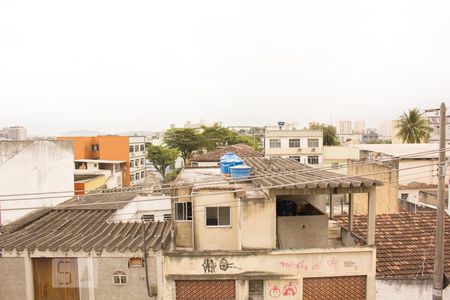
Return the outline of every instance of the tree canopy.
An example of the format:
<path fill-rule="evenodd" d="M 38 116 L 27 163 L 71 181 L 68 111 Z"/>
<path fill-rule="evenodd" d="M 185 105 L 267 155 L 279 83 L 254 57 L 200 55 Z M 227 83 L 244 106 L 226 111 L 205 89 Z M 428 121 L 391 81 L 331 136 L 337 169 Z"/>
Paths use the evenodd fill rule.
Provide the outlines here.
<path fill-rule="evenodd" d="M 200 150 L 203 146 L 203 140 L 197 129 L 189 128 L 171 128 L 165 132 L 164 143 L 170 148 L 175 148 L 179 150 L 183 159 L 186 165 L 188 161 L 192 156 L 195 151 Z"/>
<path fill-rule="evenodd" d="M 241 135 L 227 128 L 216 125 L 208 127 L 202 127 L 202 131 L 201 135 L 203 142 L 203 147 L 208 151 L 213 151 L 219 146 L 233 145 L 240 143 L 246 144 L 253 147 L 258 151 L 260 150 L 260 139 L 254 135 L 250 136 L 245 134 Z"/>
<path fill-rule="evenodd" d="M 408 112 L 404 112 L 396 126 L 399 130 L 396 136 L 401 139 L 403 143 L 426 143 L 429 141 L 432 130 L 429 125 L 428 120 L 424 117 L 418 108 L 412 108 Z"/>
<path fill-rule="evenodd" d="M 166 170 L 168 166 L 174 166 L 176 160 L 179 156 L 179 151 L 176 149 L 153 145 L 151 144 L 146 144 L 147 152 L 147 159 L 153 164 L 157 171 L 161 174 L 164 179 L 166 178 Z"/>
<path fill-rule="evenodd" d="M 322 130 L 323 132 L 323 145 L 328 146 L 333 146 L 340 145 L 340 142 L 336 134 L 336 127 L 332 125 L 323 124 L 314 122 L 309 124 L 309 129 L 318 130 Z"/>

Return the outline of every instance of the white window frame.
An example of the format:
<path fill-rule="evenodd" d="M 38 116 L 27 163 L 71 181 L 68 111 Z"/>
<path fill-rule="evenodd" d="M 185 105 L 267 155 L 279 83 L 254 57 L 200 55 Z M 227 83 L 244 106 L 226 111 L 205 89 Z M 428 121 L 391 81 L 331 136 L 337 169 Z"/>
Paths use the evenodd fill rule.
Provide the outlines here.
<path fill-rule="evenodd" d="M 269 148 L 281 148 L 281 139 L 269 139 Z"/>
<path fill-rule="evenodd" d="M 113 273 L 112 280 L 114 286 L 124 286 L 128 284 L 128 279 L 126 273 L 122 271 L 117 271 Z M 118 278 L 119 283 L 117 283 L 115 282 L 115 278 Z M 125 278 L 125 282 L 122 282 L 122 279 Z"/>
<path fill-rule="evenodd" d="M 297 138 L 292 138 L 294 139 L 289 139 L 289 148 L 301 148 L 301 139 Z"/>
<path fill-rule="evenodd" d="M 311 148 L 318 148 L 319 146 L 319 139 L 317 138 L 309 138 L 308 141 L 308 147 Z M 311 144 L 314 143 L 314 145 Z M 316 145 L 317 143 L 317 147 Z"/>
<path fill-rule="evenodd" d="M 289 156 L 290 159 L 293 159 L 297 161 L 297 162 L 301 162 L 301 156 Z"/>
<path fill-rule="evenodd" d="M 175 205 L 175 221 L 180 222 L 192 222 L 193 214 L 193 207 L 192 202 L 187 201 L 185 202 L 176 202 Z M 183 205 L 183 214 L 182 219 L 178 219 L 178 210 L 177 205 Z M 187 203 L 191 203 L 191 211 L 190 220 L 189 218 L 188 211 L 188 207 Z"/>
<path fill-rule="evenodd" d="M 232 226 L 232 214 L 231 207 L 229 206 L 210 206 L 205 208 L 205 226 L 208 228 L 231 228 Z M 217 210 L 217 217 L 218 225 L 207 225 L 207 212 L 208 208 L 216 208 Z M 228 225 L 219 225 L 220 221 L 219 220 L 219 208 L 228 208 L 229 212 L 229 218 L 230 224 Z"/>

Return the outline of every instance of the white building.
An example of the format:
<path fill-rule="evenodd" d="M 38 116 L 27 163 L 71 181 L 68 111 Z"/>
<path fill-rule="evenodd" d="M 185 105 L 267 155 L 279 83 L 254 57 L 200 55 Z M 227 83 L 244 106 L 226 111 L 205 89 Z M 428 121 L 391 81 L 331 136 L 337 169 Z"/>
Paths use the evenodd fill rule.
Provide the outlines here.
<path fill-rule="evenodd" d="M 145 146 L 146 138 L 143 136 L 129 136 L 130 171 L 130 181 L 131 185 L 139 184 L 145 182 L 145 163 L 146 155 Z"/>
<path fill-rule="evenodd" d="M 377 130 L 378 128 L 378 131 L 379 137 L 382 139 L 391 139 L 392 137 L 392 121 L 387 121 L 379 123 Z"/>
<path fill-rule="evenodd" d="M 74 160 L 72 143 L 67 141 L 18 141 L 12 142 L 6 141 L 0 142 L 0 181 L 1 185 L 0 194 L 0 224 L 7 224 L 33 211 L 35 207 L 50 207 L 58 204 L 72 197 L 74 188 Z"/>
<path fill-rule="evenodd" d="M 270 158 L 273 157 L 291 158 L 303 163 L 313 165 L 322 163 L 323 145 L 323 132 L 320 130 L 311 130 L 303 129 L 299 130 L 295 129 L 286 129 L 282 127 L 276 129 L 266 128 L 265 133 L 264 144 L 265 156 Z"/>
<path fill-rule="evenodd" d="M 365 126 L 365 121 L 363 120 L 356 120 L 354 123 L 354 133 L 357 133 L 362 134 L 364 131 L 366 127 Z"/>
<path fill-rule="evenodd" d="M 429 125 L 432 129 L 431 136 L 429 142 L 432 143 L 439 143 L 440 135 L 440 109 L 428 109 L 424 111 L 425 116 L 428 120 Z M 450 115 L 446 115 L 446 143 L 450 145 Z"/>
<path fill-rule="evenodd" d="M 337 134 L 342 135 L 348 135 L 352 134 L 352 122 L 349 120 L 340 120 L 339 122 L 338 120 L 336 131 L 337 129 Z"/>
<path fill-rule="evenodd" d="M 13 126 L 11 127 L 6 127 L 2 129 L 0 129 L 0 139 L 15 141 L 26 140 L 27 138 L 27 132 L 25 128 L 21 126 Z"/>

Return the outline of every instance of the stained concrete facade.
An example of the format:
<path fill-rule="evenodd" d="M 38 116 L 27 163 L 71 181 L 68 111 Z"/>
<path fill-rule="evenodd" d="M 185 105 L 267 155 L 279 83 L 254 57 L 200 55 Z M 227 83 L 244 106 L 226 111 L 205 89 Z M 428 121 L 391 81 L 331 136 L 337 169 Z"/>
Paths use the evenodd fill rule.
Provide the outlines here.
<path fill-rule="evenodd" d="M 30 209 L 36 207 L 51 207 L 71 198 L 74 190 L 74 175 L 73 150 L 72 143 L 67 141 L 43 141 L 20 141 L 12 142 L 4 141 L 0 142 L 0 174 L 1 194 L 6 195 L 18 194 L 15 196 L 0 196 L 0 224 L 7 224 L 22 217 L 36 209 Z M 56 192 L 61 191 L 61 193 L 44 194 L 50 192 Z M 27 209 L 16 210 L 19 208 L 31 208 Z M 10 200 L 21 199 L 14 201 Z"/>

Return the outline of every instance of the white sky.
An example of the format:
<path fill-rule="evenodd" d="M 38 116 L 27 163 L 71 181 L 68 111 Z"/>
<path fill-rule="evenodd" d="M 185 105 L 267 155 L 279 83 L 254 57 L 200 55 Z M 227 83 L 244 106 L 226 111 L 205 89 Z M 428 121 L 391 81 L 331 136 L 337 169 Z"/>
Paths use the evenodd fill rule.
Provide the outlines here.
<path fill-rule="evenodd" d="M 349 0 L 221 1 L 208 0 L 202 1 L 122 1 L 0 0 L 0 126 L 25 125 L 31 133 L 43 134 L 82 129 L 121 131 L 140 129 L 160 130 L 172 123 L 181 125 L 187 120 L 223 121 L 224 125 L 265 125 L 279 120 L 294 121 L 304 124 L 313 120 L 328 122 L 344 118 L 367 120 L 368 125 L 394 118 L 407 109 L 417 106 L 421 108 L 437 107 L 441 101 L 450 101 L 450 1 L 379 0 L 375 1 Z"/>

